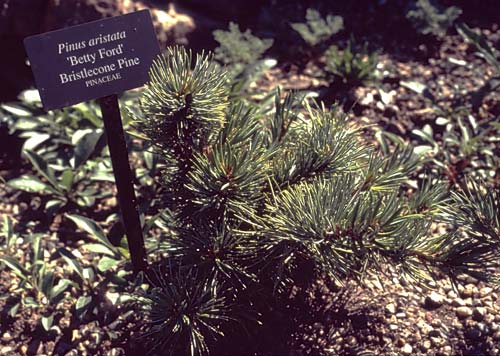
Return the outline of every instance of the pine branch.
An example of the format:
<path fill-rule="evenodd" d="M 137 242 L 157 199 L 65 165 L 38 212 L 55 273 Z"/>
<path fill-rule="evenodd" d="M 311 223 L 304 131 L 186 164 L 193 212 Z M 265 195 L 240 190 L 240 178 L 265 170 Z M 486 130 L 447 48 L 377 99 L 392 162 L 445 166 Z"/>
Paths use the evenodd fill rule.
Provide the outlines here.
<path fill-rule="evenodd" d="M 222 294 L 224 287 L 214 280 L 208 279 L 192 269 L 185 269 L 179 266 L 170 265 L 167 271 L 157 270 L 158 285 L 153 287 L 136 298 L 137 305 L 144 314 L 144 327 L 145 331 L 141 337 L 149 347 L 149 352 L 166 352 L 171 355 L 182 353 L 192 356 L 208 355 L 208 342 L 224 335 L 221 326 L 233 320 L 232 313 L 232 301 Z M 185 345 L 189 345 L 186 349 L 182 349 Z M 198 283 L 193 283 L 194 279 Z"/>
<path fill-rule="evenodd" d="M 333 174 L 355 171 L 360 169 L 360 160 L 367 152 L 360 142 L 357 136 L 357 131 L 347 128 L 347 117 L 334 112 L 329 112 L 325 110 L 316 110 L 308 107 L 309 120 L 290 128 L 287 136 L 283 143 L 281 154 L 277 155 L 274 161 L 274 179 L 280 187 L 301 181 L 323 176 L 327 177 Z"/>

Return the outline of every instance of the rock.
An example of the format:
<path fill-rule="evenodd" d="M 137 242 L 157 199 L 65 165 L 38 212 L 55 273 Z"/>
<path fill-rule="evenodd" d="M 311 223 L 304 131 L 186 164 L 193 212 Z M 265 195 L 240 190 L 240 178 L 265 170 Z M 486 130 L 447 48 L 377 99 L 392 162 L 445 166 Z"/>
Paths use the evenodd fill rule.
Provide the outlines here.
<path fill-rule="evenodd" d="M 474 308 L 472 316 L 474 320 L 478 321 L 482 321 L 484 318 L 486 314 L 486 309 L 483 307 L 478 307 Z"/>
<path fill-rule="evenodd" d="M 431 342 L 430 340 L 425 340 L 420 347 L 420 350 L 425 353 L 432 347 Z"/>
<path fill-rule="evenodd" d="M 492 340 L 500 341 L 500 331 L 496 331 L 498 332 L 495 332 L 495 334 L 493 334 L 492 338 L 494 339 Z"/>
<path fill-rule="evenodd" d="M 380 290 L 384 290 L 384 287 L 379 279 L 378 278 L 372 281 L 372 286 L 376 289 Z"/>
<path fill-rule="evenodd" d="M 476 298 L 470 298 L 468 299 L 472 299 L 472 305 L 478 307 L 483 306 L 484 304 L 482 299 Z"/>
<path fill-rule="evenodd" d="M 432 319 L 431 322 L 431 326 L 436 327 L 434 328 L 439 328 L 443 326 L 443 323 L 441 319 L 439 318 L 435 318 L 437 319 Z"/>
<path fill-rule="evenodd" d="M 477 292 L 477 287 L 474 286 L 477 284 L 478 284 L 478 280 L 475 278 L 469 275 L 468 274 L 465 278 L 465 283 L 466 283 L 473 286 L 476 290 L 475 292 Z"/>
<path fill-rule="evenodd" d="M 469 339 L 473 340 L 477 340 L 481 338 L 481 334 L 482 335 L 480 331 L 476 329 L 470 329 L 465 332 L 465 336 Z"/>
<path fill-rule="evenodd" d="M 457 319 L 453 319 L 452 324 L 451 326 L 456 329 L 459 330 L 463 328 L 463 327 L 462 323 L 458 320 Z"/>
<path fill-rule="evenodd" d="M 436 347 L 441 347 L 439 346 L 443 345 L 444 341 L 442 338 L 438 337 L 431 337 L 430 339 L 433 346 Z"/>
<path fill-rule="evenodd" d="M 477 323 L 476 328 L 483 334 L 487 334 L 489 333 L 489 329 L 487 325 L 483 323 Z"/>
<path fill-rule="evenodd" d="M 431 310 L 436 309 L 442 306 L 444 302 L 444 296 L 433 291 L 430 295 L 426 296 L 424 303 L 424 307 L 427 309 Z"/>
<path fill-rule="evenodd" d="M 396 316 L 398 319 L 402 319 L 406 318 L 406 313 L 402 312 L 398 313 L 397 312 Z"/>
<path fill-rule="evenodd" d="M 455 312 L 456 312 L 457 317 L 464 319 L 471 316 L 473 314 L 472 310 L 469 307 L 463 306 L 462 307 L 458 307 Z"/>
<path fill-rule="evenodd" d="M 461 292 L 461 294 L 460 292 L 462 298 L 469 298 L 473 296 L 476 291 L 477 293 L 477 287 L 472 284 L 467 284 Z"/>
<path fill-rule="evenodd" d="M 494 308 L 495 303 L 493 301 L 487 300 L 486 301 L 483 297 L 482 301 L 483 299 L 483 306 L 487 307 Z"/>
<path fill-rule="evenodd" d="M 443 353 L 441 354 L 448 356 L 448 355 L 452 355 L 452 350 L 451 346 L 448 345 L 443 347 L 441 352 Z"/>
<path fill-rule="evenodd" d="M 13 349 L 11 346 L 2 346 L 4 347 L 0 348 L 0 354 L 2 355 L 6 355 L 14 350 Z"/>
<path fill-rule="evenodd" d="M 390 330 L 393 331 L 397 330 L 398 328 L 399 327 L 395 324 L 390 324 L 389 327 Z"/>
<path fill-rule="evenodd" d="M 413 347 L 411 345 L 407 344 L 405 344 L 402 348 L 401 350 L 402 354 L 407 355 L 411 355 L 413 352 Z"/>
<path fill-rule="evenodd" d="M 479 292 L 480 297 L 484 297 L 489 296 L 491 297 L 491 293 L 493 292 L 493 288 L 489 287 L 484 287 L 480 289 Z"/>
<path fill-rule="evenodd" d="M 465 301 L 463 299 L 459 298 L 455 298 L 451 303 L 452 306 L 456 307 L 460 307 L 465 306 Z"/>
<path fill-rule="evenodd" d="M 356 337 L 352 336 L 348 336 L 346 340 L 346 343 L 349 345 L 353 346 L 357 344 L 357 340 Z"/>
<path fill-rule="evenodd" d="M 360 100 L 360 104 L 364 106 L 368 106 L 369 105 L 374 101 L 374 97 L 372 93 L 368 93 Z"/>
<path fill-rule="evenodd" d="M 424 321 L 422 320 L 418 320 L 416 325 L 424 335 L 428 335 L 434 328 L 430 325 Z"/>
<path fill-rule="evenodd" d="M 427 334 L 431 337 L 441 337 L 442 335 L 441 331 L 435 329 L 433 330 L 432 330 Z"/>
<path fill-rule="evenodd" d="M 422 336 L 421 336 L 420 332 L 417 331 L 416 333 L 410 335 L 410 339 L 412 339 L 416 341 L 417 342 L 418 342 L 422 340 Z"/>
<path fill-rule="evenodd" d="M 385 311 L 389 314 L 394 314 L 396 311 L 396 306 L 392 303 L 390 303 L 385 306 Z"/>
<path fill-rule="evenodd" d="M 386 92 L 381 89 L 380 88 L 379 92 L 381 99 L 382 103 L 387 106 L 388 105 L 392 104 L 397 93 L 395 90 L 392 90 L 388 92 Z"/>
<path fill-rule="evenodd" d="M 111 356 L 116 356 L 125 355 L 125 351 L 123 349 L 119 348 L 115 348 L 111 349 L 111 350 L 109 354 Z"/>

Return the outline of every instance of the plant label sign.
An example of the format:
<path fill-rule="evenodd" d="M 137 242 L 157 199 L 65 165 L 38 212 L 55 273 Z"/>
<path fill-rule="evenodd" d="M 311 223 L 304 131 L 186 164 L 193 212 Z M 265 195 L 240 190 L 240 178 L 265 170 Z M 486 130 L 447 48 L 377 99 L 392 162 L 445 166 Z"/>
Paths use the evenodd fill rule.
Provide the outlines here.
<path fill-rule="evenodd" d="M 24 42 L 43 105 L 46 110 L 57 109 L 93 99 L 99 99 L 117 190 L 118 199 L 133 266 L 135 271 L 146 271 L 147 262 L 137 202 L 133 184 L 134 178 L 129 164 L 127 147 L 120 112 L 117 94 L 129 89 L 140 87 L 149 81 L 149 70 L 153 61 L 160 53 L 159 47 L 149 11 L 145 10 L 137 12 L 92 22 L 26 38 Z"/>
<path fill-rule="evenodd" d="M 120 16 L 87 23 L 26 38 L 24 43 L 43 105 L 46 110 L 56 109 L 86 101 L 111 95 L 142 86 L 149 80 L 148 73 L 153 60 L 159 55 L 160 51 L 149 10 L 144 10 Z"/>

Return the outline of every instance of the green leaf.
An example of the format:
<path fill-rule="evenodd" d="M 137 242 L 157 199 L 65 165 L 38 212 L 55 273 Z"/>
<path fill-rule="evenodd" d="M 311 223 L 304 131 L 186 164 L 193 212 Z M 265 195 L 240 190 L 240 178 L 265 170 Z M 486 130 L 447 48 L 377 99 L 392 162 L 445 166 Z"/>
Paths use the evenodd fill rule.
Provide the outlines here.
<path fill-rule="evenodd" d="M 52 313 L 51 315 L 47 316 L 43 316 L 41 319 L 41 322 L 43 327 L 47 332 L 52 326 L 54 317 Z"/>
<path fill-rule="evenodd" d="M 31 237 L 32 243 L 32 264 L 33 264 L 44 261 L 43 256 L 42 238 L 44 237 L 40 234 L 36 234 Z"/>
<path fill-rule="evenodd" d="M 82 247 L 91 252 L 98 253 L 100 253 L 111 256 L 115 256 L 115 251 L 114 251 L 107 246 L 102 244 L 98 244 L 97 243 L 93 244 L 86 244 Z"/>
<path fill-rule="evenodd" d="M 120 253 L 124 258 L 129 259 L 130 257 L 130 252 L 127 245 L 126 247 L 119 247 L 117 248 Z M 126 240 L 125 237 L 123 240 L 127 241 Z"/>
<path fill-rule="evenodd" d="M 94 152 L 96 148 L 99 141 L 103 134 L 102 130 L 93 130 L 87 129 L 85 130 L 77 130 L 73 137 L 73 144 L 75 145 L 74 154 L 73 168 L 77 168 L 83 164 Z"/>
<path fill-rule="evenodd" d="M 15 129 L 22 131 L 33 130 L 37 129 L 41 126 L 43 125 L 42 121 L 40 118 L 36 117 L 31 117 L 29 118 L 18 118 L 15 123 L 14 125 Z"/>
<path fill-rule="evenodd" d="M 85 279 L 92 283 L 95 279 L 95 275 L 94 270 L 92 267 L 87 267 L 83 269 L 83 275 Z"/>
<path fill-rule="evenodd" d="M 9 310 L 8 313 L 10 317 L 15 317 L 15 316 L 17 313 L 21 304 L 22 303 L 18 303 L 14 304 Z"/>
<path fill-rule="evenodd" d="M 37 132 L 33 132 L 28 139 L 24 142 L 23 149 L 26 150 L 32 150 L 36 148 L 37 146 L 46 141 L 50 138 L 50 134 L 44 134 Z"/>
<path fill-rule="evenodd" d="M 66 216 L 75 223 L 78 227 L 86 232 L 90 235 L 106 245 L 106 246 L 111 247 L 113 246 L 106 236 L 102 228 L 94 221 L 90 219 L 86 218 L 82 216 L 71 214 L 67 214 Z"/>
<path fill-rule="evenodd" d="M 28 280 L 29 273 L 17 260 L 12 257 L 8 256 L 0 256 L 0 262 L 2 262 L 10 268 L 14 274 L 15 274 L 19 277 L 24 280 Z"/>
<path fill-rule="evenodd" d="M 47 202 L 45 206 L 45 211 L 46 215 L 50 216 L 54 216 L 57 211 L 65 204 L 65 201 L 58 199 L 52 199 Z"/>
<path fill-rule="evenodd" d="M 485 36 L 477 33 L 470 28 L 466 24 L 462 23 L 457 26 L 457 30 L 462 37 L 475 45 L 477 49 L 482 55 L 489 64 L 495 67 L 497 71 L 500 71 L 500 63 L 497 59 L 498 54 L 494 47 L 490 44 Z"/>
<path fill-rule="evenodd" d="M 60 248 L 58 251 L 59 253 L 73 270 L 83 279 L 83 270 L 80 264 L 77 259 L 73 254 L 72 252 L 64 248 Z"/>
<path fill-rule="evenodd" d="M 49 300 L 52 293 L 52 289 L 54 285 L 54 282 L 55 276 L 53 271 L 49 270 L 43 275 L 41 289 L 42 292 Z"/>
<path fill-rule="evenodd" d="M 152 171 L 155 167 L 157 162 L 157 156 L 152 152 L 147 150 L 143 152 L 143 158 L 147 168 Z"/>
<path fill-rule="evenodd" d="M 79 195 L 76 200 L 77 204 L 82 207 L 90 207 L 94 206 L 95 202 L 95 197 L 90 196 L 86 196 L 83 194 L 89 194 L 86 192 L 79 192 Z"/>
<path fill-rule="evenodd" d="M 13 230 L 13 226 L 11 218 L 9 216 L 5 215 L 3 218 L 2 230 L 1 231 L 2 236 L 4 236 L 8 244 L 10 242 L 14 234 Z"/>
<path fill-rule="evenodd" d="M 39 305 L 39 303 L 32 297 L 27 297 L 22 300 L 22 301 L 25 306 L 30 307 L 38 307 Z"/>
<path fill-rule="evenodd" d="M 42 182 L 36 177 L 29 175 L 24 175 L 20 177 L 10 180 L 7 184 L 12 187 L 18 189 L 29 192 L 38 193 L 55 193 L 53 188 L 46 184 Z"/>
<path fill-rule="evenodd" d="M 104 257 L 100 259 L 97 267 L 99 271 L 104 272 L 118 265 L 121 262 L 118 260 L 114 259 L 104 256 Z"/>
<path fill-rule="evenodd" d="M 17 104 L 11 103 L 1 104 L 0 107 L 11 114 L 12 114 L 18 117 L 29 117 L 33 116 L 33 113 L 25 108 Z"/>
<path fill-rule="evenodd" d="M 80 316 L 82 316 L 86 311 L 90 305 L 91 301 L 92 303 L 92 298 L 91 296 L 87 296 L 83 295 L 85 296 L 80 296 L 77 301 L 75 306 L 77 315 Z"/>
<path fill-rule="evenodd" d="M 414 148 L 414 153 L 419 156 L 425 155 L 426 153 L 433 152 L 433 147 L 428 145 L 419 145 Z"/>
<path fill-rule="evenodd" d="M 424 140 L 425 142 L 430 143 L 433 145 L 437 144 L 436 143 L 432 135 L 432 132 L 427 131 L 429 130 L 419 129 L 416 129 L 412 130 L 412 132 L 413 134 L 418 136 Z"/>
<path fill-rule="evenodd" d="M 74 180 L 75 174 L 71 169 L 68 169 L 64 171 L 61 178 L 62 178 L 62 184 L 66 190 L 67 191 L 69 191 L 70 190 Z"/>
<path fill-rule="evenodd" d="M 71 281 L 67 279 L 61 279 L 52 289 L 49 298 L 51 301 L 56 300 L 72 285 Z"/>
<path fill-rule="evenodd" d="M 31 162 L 35 168 L 42 176 L 46 178 L 53 187 L 55 189 L 61 193 L 61 189 L 59 183 L 56 178 L 53 170 L 43 158 L 39 155 L 32 151 L 26 150 L 25 149 L 24 153 L 28 158 Z"/>

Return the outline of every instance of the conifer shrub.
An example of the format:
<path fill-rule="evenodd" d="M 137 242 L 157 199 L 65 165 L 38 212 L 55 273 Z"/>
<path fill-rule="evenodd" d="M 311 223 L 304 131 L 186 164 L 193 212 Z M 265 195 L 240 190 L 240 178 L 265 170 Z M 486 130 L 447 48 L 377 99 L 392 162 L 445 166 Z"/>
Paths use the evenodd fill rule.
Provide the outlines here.
<path fill-rule="evenodd" d="M 448 31 L 462 12 L 460 8 L 453 6 L 444 8 L 439 4 L 437 0 L 417 0 L 412 3 L 406 14 L 407 18 L 418 33 L 422 35 L 433 36 L 440 39 L 445 37 Z"/>
<path fill-rule="evenodd" d="M 310 46 L 315 46 L 330 39 L 334 35 L 342 30 L 344 26 L 343 18 L 339 16 L 335 16 L 328 14 L 324 19 L 318 10 L 312 8 L 308 8 L 305 17 L 305 22 L 293 23 L 290 25 L 293 30 L 297 31 L 305 42 Z"/>
<path fill-rule="evenodd" d="M 229 74 L 233 76 L 240 74 L 245 67 L 253 64 L 258 61 L 273 44 L 274 39 L 262 39 L 253 35 L 249 29 L 242 33 L 237 23 L 230 22 L 227 31 L 221 30 L 215 30 L 213 33 L 214 38 L 219 44 L 214 53 L 214 58 L 221 63 L 227 66 Z"/>
<path fill-rule="evenodd" d="M 270 301 L 287 298 L 292 287 L 305 287 L 316 278 L 326 275 L 329 282 L 361 281 L 368 271 L 382 271 L 384 265 L 392 265 L 407 281 L 425 284 L 433 279 L 436 269 L 454 278 L 462 272 L 483 280 L 495 280 L 500 254 L 498 239 L 500 223 L 495 216 L 499 210 L 498 195 L 484 192 L 484 187 L 472 185 L 471 191 L 450 194 L 446 186 L 428 177 L 414 177 L 420 161 L 410 147 L 397 147 L 391 151 L 380 150 L 363 141 L 360 128 L 354 125 L 335 107 L 330 109 L 305 99 L 300 100 L 292 93 L 276 95 L 274 112 L 269 115 L 258 115 L 256 109 L 235 98 L 229 99 L 224 70 L 214 64 L 211 56 L 203 54 L 195 56 L 181 47 L 173 47 L 155 61 L 151 70 L 151 80 L 141 101 L 142 115 L 136 118 L 136 125 L 149 139 L 165 162 L 164 177 L 166 218 L 163 231 L 155 248 L 149 251 L 154 262 L 148 289 L 136 296 L 136 301 L 144 316 L 143 337 L 149 351 L 176 354 L 204 355 L 228 330 L 241 326 L 241 332 L 257 328 Z M 449 233 L 438 235 L 432 233 L 431 224 L 440 222 L 448 226 Z M 418 189 L 410 189 L 409 178 L 420 181 Z M 477 203 L 483 204 L 482 210 L 468 209 Z"/>

